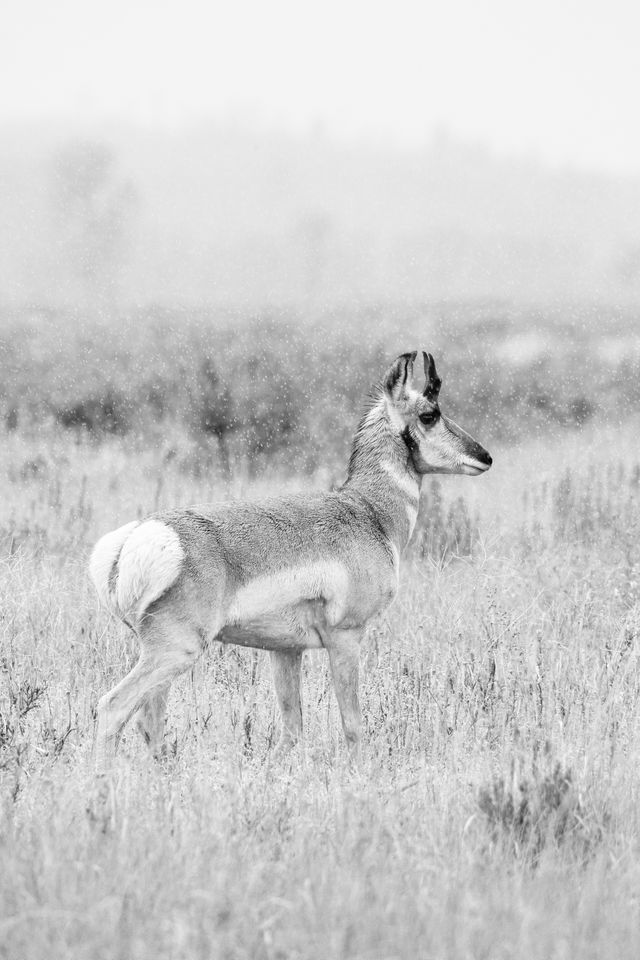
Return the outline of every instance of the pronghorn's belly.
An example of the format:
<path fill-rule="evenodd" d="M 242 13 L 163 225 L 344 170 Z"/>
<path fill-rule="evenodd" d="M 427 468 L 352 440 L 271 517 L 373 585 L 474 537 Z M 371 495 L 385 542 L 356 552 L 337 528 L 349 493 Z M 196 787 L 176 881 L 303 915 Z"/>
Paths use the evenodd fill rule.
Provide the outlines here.
<path fill-rule="evenodd" d="M 368 562 L 354 569 L 342 561 L 328 559 L 285 569 L 254 578 L 236 592 L 225 613 L 225 625 L 219 637 L 222 641 L 267 648 L 290 647 L 312 648 L 321 646 L 322 630 L 361 627 L 394 599 L 397 587 L 397 571 L 387 564 L 375 562 L 377 558 L 368 558 Z"/>
<path fill-rule="evenodd" d="M 226 624 L 215 638 L 221 642 L 270 650 L 293 649 L 310 649 L 323 647 L 320 635 L 314 628 L 314 623 L 322 619 L 321 611 L 316 611 L 314 603 L 302 604 L 251 620 Z"/>

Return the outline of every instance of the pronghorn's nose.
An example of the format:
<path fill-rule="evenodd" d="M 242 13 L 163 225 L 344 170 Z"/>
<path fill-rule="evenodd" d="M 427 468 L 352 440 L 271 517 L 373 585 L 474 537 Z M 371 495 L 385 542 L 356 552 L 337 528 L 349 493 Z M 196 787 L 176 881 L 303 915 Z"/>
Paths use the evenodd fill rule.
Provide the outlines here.
<path fill-rule="evenodd" d="M 477 464 L 481 465 L 483 469 L 488 469 L 492 464 L 492 458 L 488 451 L 475 441 L 471 440 L 468 451 L 469 455 L 475 460 Z"/>
<path fill-rule="evenodd" d="M 474 476 L 487 471 L 492 465 L 492 458 L 486 449 L 480 445 L 477 441 L 451 420 L 442 415 L 442 420 L 447 430 L 462 442 L 461 456 L 462 464 L 461 472 Z"/>

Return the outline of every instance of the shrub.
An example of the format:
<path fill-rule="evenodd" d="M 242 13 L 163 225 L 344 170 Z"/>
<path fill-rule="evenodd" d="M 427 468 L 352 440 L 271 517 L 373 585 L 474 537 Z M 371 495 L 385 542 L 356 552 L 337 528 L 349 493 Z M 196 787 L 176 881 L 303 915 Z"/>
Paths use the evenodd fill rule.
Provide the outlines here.
<path fill-rule="evenodd" d="M 535 770 L 531 779 L 524 779 L 507 784 L 504 778 L 498 778 L 479 791 L 478 806 L 485 819 L 492 841 L 504 843 L 515 853 L 523 855 L 533 863 L 537 863 L 544 848 L 550 845 L 568 847 L 581 858 L 588 856 L 602 837 L 602 829 L 587 812 L 574 785 L 571 771 L 557 763 L 546 775 Z"/>
<path fill-rule="evenodd" d="M 63 426 L 69 428 L 83 428 L 93 434 L 116 434 L 121 435 L 127 433 L 130 428 L 130 404 L 122 393 L 108 386 L 104 392 L 90 395 L 63 405 L 54 409 L 56 419 Z"/>

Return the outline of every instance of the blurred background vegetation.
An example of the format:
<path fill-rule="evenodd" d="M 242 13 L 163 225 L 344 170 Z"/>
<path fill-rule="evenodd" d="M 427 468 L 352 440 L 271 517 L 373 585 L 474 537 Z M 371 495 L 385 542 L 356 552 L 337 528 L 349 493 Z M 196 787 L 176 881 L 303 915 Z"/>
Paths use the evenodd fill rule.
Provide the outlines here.
<path fill-rule="evenodd" d="M 0 357 L 0 401 L 4 431 L 36 439 L 53 435 L 80 443 L 102 444 L 116 438 L 133 449 L 160 447 L 187 472 L 209 470 L 224 480 L 240 467 L 252 474 L 271 460 L 290 471 L 312 473 L 322 468 L 339 478 L 365 396 L 395 354 L 421 345 L 434 350 L 445 385 L 440 399 L 445 410 L 490 446 L 548 437 L 592 421 L 617 424 L 635 414 L 639 400 L 638 359 L 632 343 L 635 311 L 587 307 L 534 309 L 489 303 L 353 306 L 321 312 L 151 309 L 126 312 L 106 320 L 63 311 L 19 310 L 5 314 L 3 348 Z"/>
<path fill-rule="evenodd" d="M 617 425 L 635 416 L 640 396 L 638 350 L 634 309 L 585 305 L 537 307 L 490 301 L 466 302 L 356 305 L 255 311 L 239 308 L 173 309 L 154 307 L 89 318 L 77 310 L 16 309 L 4 312 L 0 373 L 0 410 L 2 430 L 37 443 L 45 438 L 96 445 L 116 441 L 134 452 L 142 448 L 160 449 L 179 469 L 189 473 L 209 472 L 217 479 L 229 479 L 237 470 L 254 475 L 269 463 L 289 472 L 313 474 L 322 469 L 337 483 L 343 474 L 351 438 L 366 395 L 393 357 L 404 350 L 427 347 L 435 353 L 444 383 L 441 406 L 491 448 L 537 438 L 553 440 L 566 431 L 593 423 Z"/>

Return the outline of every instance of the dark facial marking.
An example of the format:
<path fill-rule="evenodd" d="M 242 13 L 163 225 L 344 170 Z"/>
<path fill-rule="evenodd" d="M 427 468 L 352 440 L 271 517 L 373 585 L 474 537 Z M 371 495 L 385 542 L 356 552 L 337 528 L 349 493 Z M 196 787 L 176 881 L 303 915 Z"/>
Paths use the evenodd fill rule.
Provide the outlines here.
<path fill-rule="evenodd" d="M 401 433 L 401 437 L 407 447 L 408 451 L 411 453 L 416 449 L 418 445 L 412 434 L 408 425 L 407 425 Z"/>

